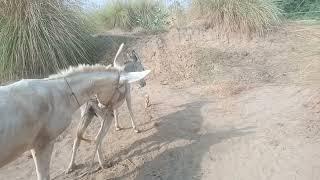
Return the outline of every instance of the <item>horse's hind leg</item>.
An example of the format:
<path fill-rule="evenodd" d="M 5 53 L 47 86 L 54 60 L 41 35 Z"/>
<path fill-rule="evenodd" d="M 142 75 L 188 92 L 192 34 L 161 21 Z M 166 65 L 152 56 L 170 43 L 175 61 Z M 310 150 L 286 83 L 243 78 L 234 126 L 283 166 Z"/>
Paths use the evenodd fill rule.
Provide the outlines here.
<path fill-rule="evenodd" d="M 91 122 L 93 117 L 94 117 L 94 113 L 93 113 L 89 111 L 85 113 L 84 112 L 83 118 L 82 116 L 81 121 L 78 127 L 77 132 L 76 138 L 75 138 L 72 151 L 71 159 L 68 167 L 66 171 L 66 173 L 68 173 L 72 172 L 75 166 L 75 158 L 77 150 L 79 147 L 81 140 L 84 140 L 83 135 L 86 129 Z"/>
<path fill-rule="evenodd" d="M 49 142 L 49 143 L 43 146 L 37 147 L 31 150 L 32 155 L 35 163 L 37 175 L 37 179 L 40 180 L 50 180 L 50 168 L 49 170 L 51 158 L 53 147 L 53 142 Z"/>
<path fill-rule="evenodd" d="M 139 131 L 136 127 L 134 120 L 134 117 L 132 109 L 131 96 L 130 89 L 129 89 L 126 95 L 126 99 L 127 107 L 129 111 L 131 123 L 132 125 L 132 127 L 136 133 L 139 133 Z"/>

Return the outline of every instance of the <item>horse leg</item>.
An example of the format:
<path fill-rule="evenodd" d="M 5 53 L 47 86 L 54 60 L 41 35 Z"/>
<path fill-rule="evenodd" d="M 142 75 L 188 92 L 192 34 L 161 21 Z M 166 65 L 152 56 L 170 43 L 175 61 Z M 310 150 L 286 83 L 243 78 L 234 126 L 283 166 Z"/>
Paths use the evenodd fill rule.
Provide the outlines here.
<path fill-rule="evenodd" d="M 114 109 L 115 121 L 115 125 L 116 131 L 117 131 L 121 130 L 118 124 L 118 118 L 119 112 L 118 114 L 118 109 Z"/>
<path fill-rule="evenodd" d="M 40 180 L 50 180 L 50 168 L 49 170 L 51 158 L 53 147 L 54 142 L 49 142 L 48 144 L 41 146 L 36 147 L 31 150 L 32 155 L 35 163 L 37 175 L 37 179 Z"/>
<path fill-rule="evenodd" d="M 101 146 L 103 138 L 104 138 L 107 133 L 107 132 L 110 127 L 112 121 L 113 115 L 112 109 L 108 110 L 106 111 L 108 112 L 101 112 L 103 111 L 98 112 L 98 116 L 101 118 L 102 122 L 101 128 L 100 129 L 95 139 L 96 144 L 95 149 L 93 156 L 91 167 L 93 166 L 93 165 L 95 154 L 97 154 L 100 167 L 103 168 L 104 168 L 102 159 L 103 157 Z"/>
<path fill-rule="evenodd" d="M 77 132 L 76 138 L 75 138 L 72 151 L 71 159 L 68 167 L 66 171 L 66 173 L 68 173 L 72 172 L 75 166 L 75 157 L 80 144 L 81 140 L 84 140 L 83 135 L 86 129 L 91 122 L 94 115 L 93 113 L 89 111 L 90 112 L 85 112 L 78 127 Z"/>
<path fill-rule="evenodd" d="M 132 109 L 131 96 L 130 89 L 129 89 L 126 95 L 126 99 L 127 107 L 129 111 L 131 123 L 132 125 L 132 127 L 136 133 L 139 133 L 139 131 L 136 127 L 134 120 L 134 117 Z"/>
<path fill-rule="evenodd" d="M 102 147 L 101 149 L 102 139 L 101 141 L 97 148 L 97 155 L 99 164 L 102 169 L 104 169 L 103 160 L 104 159 L 103 156 Z M 97 136 L 96 139 L 98 138 Z"/>
<path fill-rule="evenodd" d="M 103 158 L 104 160 L 103 155 L 101 147 L 101 143 L 98 147 L 97 152 L 98 160 L 99 164 L 102 169 L 104 168 L 103 163 Z"/>
<path fill-rule="evenodd" d="M 97 139 L 98 139 L 98 137 L 102 132 L 104 127 L 105 119 L 101 121 L 101 126 L 98 132 L 98 133 L 95 138 L 95 141 L 98 145 L 97 150 L 98 161 L 100 166 L 103 170 L 104 167 L 103 166 L 103 160 L 102 162 L 103 156 L 101 148 L 101 144 L 98 144 Z M 103 118 L 102 116 L 101 118 Z"/>

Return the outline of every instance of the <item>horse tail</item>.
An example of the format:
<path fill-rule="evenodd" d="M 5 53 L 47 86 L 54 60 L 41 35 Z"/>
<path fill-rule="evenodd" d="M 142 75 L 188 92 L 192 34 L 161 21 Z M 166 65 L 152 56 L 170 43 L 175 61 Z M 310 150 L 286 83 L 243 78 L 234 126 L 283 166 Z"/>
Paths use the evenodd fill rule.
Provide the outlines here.
<path fill-rule="evenodd" d="M 116 61 L 123 48 L 124 44 L 125 43 L 122 43 L 119 48 L 117 52 L 113 62 L 113 66 L 115 66 L 116 65 Z"/>

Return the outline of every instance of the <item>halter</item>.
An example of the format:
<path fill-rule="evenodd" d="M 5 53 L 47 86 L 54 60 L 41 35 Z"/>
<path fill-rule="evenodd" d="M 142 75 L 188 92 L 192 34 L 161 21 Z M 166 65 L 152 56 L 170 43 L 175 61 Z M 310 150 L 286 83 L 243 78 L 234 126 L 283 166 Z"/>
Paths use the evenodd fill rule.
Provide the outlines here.
<path fill-rule="evenodd" d="M 74 97 L 76 101 L 80 108 L 81 106 L 76 96 L 68 82 L 64 76 L 63 80 L 64 79 L 71 92 L 71 96 L 73 96 Z"/>

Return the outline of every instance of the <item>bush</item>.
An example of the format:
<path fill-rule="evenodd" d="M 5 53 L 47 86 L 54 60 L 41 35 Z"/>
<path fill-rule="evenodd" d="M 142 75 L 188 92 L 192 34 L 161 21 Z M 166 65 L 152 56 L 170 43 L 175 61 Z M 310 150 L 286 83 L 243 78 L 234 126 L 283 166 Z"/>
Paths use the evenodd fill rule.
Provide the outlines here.
<path fill-rule="evenodd" d="M 134 0 L 130 1 L 122 0 L 116 0 L 107 4 L 105 8 L 96 12 L 94 16 L 106 27 L 109 29 L 115 28 L 119 28 L 125 30 L 132 30 L 133 28 L 140 27 L 147 30 L 158 30 L 164 28 L 168 14 L 165 8 L 160 1 L 152 0 Z"/>
<path fill-rule="evenodd" d="M 275 4 L 270 1 L 266 0 L 201 0 L 192 0 L 193 11 L 199 16 L 207 20 L 207 26 L 213 28 L 211 27 L 216 27 L 222 32 L 227 34 L 234 33 L 238 33 L 247 35 L 251 35 L 256 32 L 258 35 L 262 35 L 273 27 L 281 22 L 280 17 L 281 12 L 280 11 Z"/>
<path fill-rule="evenodd" d="M 287 18 L 294 19 L 320 19 L 320 0 L 278 0 L 277 3 L 279 7 L 279 8 L 283 10 L 284 14 Z"/>
<path fill-rule="evenodd" d="M 91 39 L 82 19 L 75 10 L 69 1 L 57 0 L 44 1 L 40 0 L 25 1 L 17 0 L 2 0 L 0 3 L 0 74 L 2 80 L 10 80 L 20 78 L 39 77 L 47 75 L 54 72 L 58 69 L 64 68 L 70 65 L 74 65 L 80 63 L 88 63 L 93 49 L 93 45 Z"/>
<path fill-rule="evenodd" d="M 185 26 L 189 20 L 188 21 L 188 17 L 187 8 L 183 6 L 183 1 L 179 0 L 174 0 L 168 7 L 170 14 L 170 20 L 171 25 L 175 26 L 179 28 Z"/>

